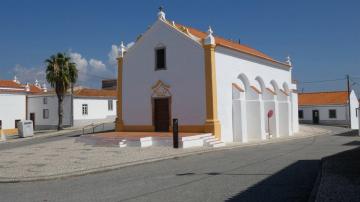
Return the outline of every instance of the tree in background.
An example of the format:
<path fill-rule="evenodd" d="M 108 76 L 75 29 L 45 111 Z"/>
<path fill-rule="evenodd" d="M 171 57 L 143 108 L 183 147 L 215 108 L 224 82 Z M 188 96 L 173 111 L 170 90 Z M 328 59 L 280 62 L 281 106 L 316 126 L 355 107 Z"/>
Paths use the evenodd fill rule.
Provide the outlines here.
<path fill-rule="evenodd" d="M 63 127 L 63 101 L 66 94 L 70 87 L 71 87 L 75 84 L 78 77 L 78 71 L 76 67 L 76 64 L 72 62 L 70 57 L 65 53 L 58 53 L 55 55 L 53 55 L 48 59 L 45 62 L 47 66 L 46 69 L 46 79 L 53 89 L 54 87 L 58 100 L 58 125 L 57 129 L 62 131 Z"/>

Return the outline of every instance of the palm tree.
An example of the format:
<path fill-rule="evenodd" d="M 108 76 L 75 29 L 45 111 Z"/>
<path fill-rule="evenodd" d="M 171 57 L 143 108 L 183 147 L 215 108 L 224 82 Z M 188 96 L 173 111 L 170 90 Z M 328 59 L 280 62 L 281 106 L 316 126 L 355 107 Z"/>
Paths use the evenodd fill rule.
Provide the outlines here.
<path fill-rule="evenodd" d="M 62 131 L 63 127 L 62 125 L 63 113 L 63 103 L 64 97 L 69 88 L 73 86 L 76 82 L 78 75 L 78 71 L 75 63 L 71 62 L 71 58 L 65 53 L 57 53 L 56 55 L 52 55 L 49 59 L 45 60 L 46 66 L 47 64 L 46 71 L 46 80 L 48 81 L 52 88 L 54 88 L 58 99 L 58 125 L 57 129 Z"/>

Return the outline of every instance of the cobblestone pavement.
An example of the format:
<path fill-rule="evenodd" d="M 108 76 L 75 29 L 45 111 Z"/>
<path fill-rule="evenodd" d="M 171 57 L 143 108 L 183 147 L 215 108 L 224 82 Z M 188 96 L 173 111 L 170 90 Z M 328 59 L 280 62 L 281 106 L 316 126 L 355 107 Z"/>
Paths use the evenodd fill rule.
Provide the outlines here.
<path fill-rule="evenodd" d="M 56 141 L 44 142 L 37 144 L 33 144 L 4 150 L 0 150 L 0 181 L 4 182 L 11 181 L 22 181 L 40 179 L 48 179 L 89 173 L 113 169 L 129 165 L 169 158 L 207 151 L 218 150 L 219 148 L 202 147 L 186 149 L 173 149 L 169 147 L 156 147 L 142 148 L 134 147 L 120 148 L 113 144 L 93 144 L 83 140 L 84 137 L 69 137 Z M 224 149 L 241 146 L 247 146 L 255 144 L 261 144 L 288 140 L 294 138 L 301 138 L 309 136 L 332 133 L 328 128 L 302 125 L 299 133 L 292 137 L 288 138 L 282 138 L 269 140 L 256 143 L 240 144 L 228 144 L 228 146 L 220 149 Z"/>

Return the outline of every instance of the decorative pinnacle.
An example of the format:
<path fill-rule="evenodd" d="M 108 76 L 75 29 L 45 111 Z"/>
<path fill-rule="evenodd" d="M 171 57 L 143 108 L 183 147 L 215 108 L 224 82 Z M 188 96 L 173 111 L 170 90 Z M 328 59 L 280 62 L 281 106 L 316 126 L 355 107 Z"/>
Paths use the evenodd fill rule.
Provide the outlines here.
<path fill-rule="evenodd" d="M 45 82 L 42 87 L 43 92 L 47 92 L 47 87 Z"/>
<path fill-rule="evenodd" d="M 166 20 L 165 15 L 164 9 L 163 6 L 160 6 L 159 9 L 159 11 L 157 15 L 158 17 L 158 19 L 162 20 Z"/>
<path fill-rule="evenodd" d="M 123 42 L 122 40 L 119 48 L 120 49 L 119 52 L 119 57 L 122 57 L 120 58 L 124 57 L 124 55 L 126 51 L 125 47 L 123 43 Z"/>
<path fill-rule="evenodd" d="M 213 34 L 213 31 L 210 25 L 207 31 L 207 35 L 208 34 L 205 39 L 204 42 L 205 45 L 210 45 L 208 44 L 215 45 L 215 39 L 212 34 Z"/>
<path fill-rule="evenodd" d="M 288 65 L 292 66 L 292 64 L 290 56 L 287 56 L 286 59 L 286 63 L 287 61 Z"/>
<path fill-rule="evenodd" d="M 213 30 L 212 30 L 211 26 L 209 26 L 207 32 L 208 35 L 212 35 L 213 34 Z"/>

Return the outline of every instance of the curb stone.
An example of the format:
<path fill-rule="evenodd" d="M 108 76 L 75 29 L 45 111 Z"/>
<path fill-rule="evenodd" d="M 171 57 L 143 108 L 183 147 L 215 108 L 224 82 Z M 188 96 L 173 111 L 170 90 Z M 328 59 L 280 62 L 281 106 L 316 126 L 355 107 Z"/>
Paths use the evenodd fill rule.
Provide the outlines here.
<path fill-rule="evenodd" d="M 331 134 L 330 131 L 320 133 L 311 135 L 301 136 L 294 136 L 279 138 L 257 142 L 242 144 L 232 145 L 223 147 L 204 149 L 206 150 L 195 151 L 178 154 L 171 155 L 160 157 L 141 160 L 132 162 L 124 163 L 117 164 L 104 167 L 81 170 L 59 174 L 52 175 L 31 177 L 15 178 L 8 178 L 0 177 L 0 183 L 15 183 L 26 182 L 41 181 L 50 180 L 61 179 L 80 176 L 91 174 L 106 172 L 126 167 L 144 164 L 149 163 L 156 162 L 164 160 L 173 159 L 190 156 L 197 154 L 203 154 L 211 152 L 229 150 L 239 148 L 255 146 L 268 144 L 272 144 L 289 141 L 299 139 L 313 138 L 320 135 Z"/>

